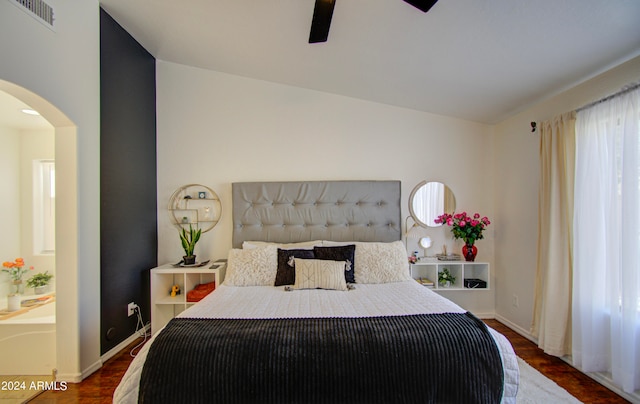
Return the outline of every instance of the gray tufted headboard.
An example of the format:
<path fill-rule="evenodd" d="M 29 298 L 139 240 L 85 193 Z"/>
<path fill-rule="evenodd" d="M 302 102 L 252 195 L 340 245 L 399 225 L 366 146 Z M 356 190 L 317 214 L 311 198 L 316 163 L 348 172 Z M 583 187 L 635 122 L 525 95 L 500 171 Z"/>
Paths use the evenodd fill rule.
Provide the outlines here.
<path fill-rule="evenodd" d="M 245 182 L 232 184 L 233 208 L 233 248 L 240 248 L 243 241 L 267 241 L 281 243 L 315 240 L 356 241 L 374 241 L 389 242 L 401 239 L 401 217 L 400 204 L 401 186 L 400 181 L 313 181 L 309 182 Z"/>

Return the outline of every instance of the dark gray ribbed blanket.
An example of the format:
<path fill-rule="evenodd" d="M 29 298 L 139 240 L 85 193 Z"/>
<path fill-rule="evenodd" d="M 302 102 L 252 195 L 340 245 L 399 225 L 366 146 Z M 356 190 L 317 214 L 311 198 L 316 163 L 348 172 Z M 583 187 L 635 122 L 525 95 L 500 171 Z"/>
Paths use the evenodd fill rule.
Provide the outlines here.
<path fill-rule="evenodd" d="M 484 323 L 471 314 L 435 314 L 360 318 L 246 319 L 172 319 L 156 338 L 150 349 L 142 372 L 139 393 L 139 403 L 408 403 L 497 403 L 501 401 L 503 386 L 503 371 L 498 349 Z"/>

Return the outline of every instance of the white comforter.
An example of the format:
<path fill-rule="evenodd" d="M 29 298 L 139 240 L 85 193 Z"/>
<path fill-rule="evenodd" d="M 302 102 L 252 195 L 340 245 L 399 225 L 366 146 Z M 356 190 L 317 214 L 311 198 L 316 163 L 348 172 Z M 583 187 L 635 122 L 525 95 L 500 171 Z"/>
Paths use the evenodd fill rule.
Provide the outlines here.
<path fill-rule="evenodd" d="M 248 319 L 267 318 L 322 317 L 361 317 L 435 313 L 446 312 L 463 313 L 465 310 L 434 292 L 413 281 L 380 284 L 356 284 L 356 289 L 346 292 L 326 290 L 297 290 L 288 292 L 282 287 L 267 287 L 263 286 L 245 287 L 236 287 L 221 285 L 212 293 L 197 304 L 180 314 L 180 317 L 195 318 L 244 318 Z M 490 329 L 501 353 L 505 375 L 503 403 L 515 403 L 519 376 L 516 356 L 511 345 L 505 337 L 494 330 Z M 146 354 L 152 342 L 151 340 L 141 350 L 130 366 L 114 394 L 114 403 L 137 403 L 139 381 Z"/>

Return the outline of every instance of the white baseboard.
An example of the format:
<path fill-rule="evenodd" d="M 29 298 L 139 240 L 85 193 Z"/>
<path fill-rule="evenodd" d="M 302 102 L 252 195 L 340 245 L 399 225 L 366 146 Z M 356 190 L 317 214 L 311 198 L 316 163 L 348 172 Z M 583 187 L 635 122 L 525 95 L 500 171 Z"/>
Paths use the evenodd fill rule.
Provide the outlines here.
<path fill-rule="evenodd" d="M 584 373 L 589 377 L 603 385 L 614 392 L 632 403 L 640 403 L 640 390 L 636 391 L 633 393 L 627 393 L 623 391 L 620 387 L 614 384 L 610 376 L 604 373 L 596 372 L 598 373 Z"/>
<path fill-rule="evenodd" d="M 79 374 L 56 374 L 56 380 L 65 381 L 72 383 L 79 383 L 86 378 L 102 367 L 105 362 L 120 352 L 137 339 L 141 337 L 141 332 L 148 332 L 150 328 L 150 324 L 147 324 L 144 329 L 136 332 L 100 357 L 101 358 L 85 369 Z"/>
<path fill-rule="evenodd" d="M 527 330 L 510 321 L 504 317 L 496 313 L 495 319 L 511 329 L 525 338 L 533 342 L 537 345 L 538 342 L 536 338 Z"/>
<path fill-rule="evenodd" d="M 81 374 L 75 373 L 71 374 L 67 374 L 55 373 L 55 379 L 57 381 L 64 381 L 70 383 L 79 383 L 83 380 L 83 376 L 84 372 Z M 55 372 L 55 368 L 54 371 Z"/>
<path fill-rule="evenodd" d="M 101 359 L 95 362 L 87 368 L 83 370 L 81 376 L 81 380 L 73 382 L 80 382 L 98 370 L 102 367 L 103 362 Z"/>
<path fill-rule="evenodd" d="M 150 327 L 150 324 L 147 324 L 143 329 L 136 332 L 100 357 L 102 364 L 120 352 L 137 339 L 144 335 L 143 332 L 145 333 L 149 331 Z"/>

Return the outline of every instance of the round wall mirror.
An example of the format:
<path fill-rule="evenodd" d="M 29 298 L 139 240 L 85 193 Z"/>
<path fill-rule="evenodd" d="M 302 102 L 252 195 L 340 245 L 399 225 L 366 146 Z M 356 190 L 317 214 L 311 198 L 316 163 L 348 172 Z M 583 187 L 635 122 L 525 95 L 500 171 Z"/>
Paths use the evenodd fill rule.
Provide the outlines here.
<path fill-rule="evenodd" d="M 416 186 L 411 193 L 409 200 L 409 207 L 410 213 L 415 222 L 422 226 L 429 227 L 438 227 L 443 224 L 436 224 L 434 221 L 438 216 L 444 213 L 453 213 L 455 209 L 455 196 L 448 186 L 439 182 L 431 182 L 423 181 Z"/>

